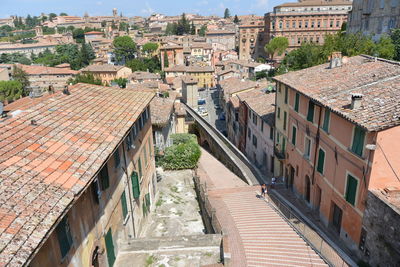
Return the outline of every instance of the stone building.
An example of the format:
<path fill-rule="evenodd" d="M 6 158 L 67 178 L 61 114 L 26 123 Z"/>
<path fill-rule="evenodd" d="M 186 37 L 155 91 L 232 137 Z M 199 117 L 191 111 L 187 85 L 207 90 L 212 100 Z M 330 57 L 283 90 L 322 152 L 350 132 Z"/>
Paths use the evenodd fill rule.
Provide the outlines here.
<path fill-rule="evenodd" d="M 84 84 L 78 84 L 69 88 L 68 94 L 59 92 L 36 99 L 23 98 L 7 106 L 10 111 L 7 119 L 0 120 L 0 126 L 6 130 L 0 132 L 0 138 L 5 145 L 0 149 L 2 154 L 8 153 L 8 157 L 0 159 L 1 166 L 0 175 L 2 182 L 0 186 L 3 200 L 0 204 L 0 237 L 3 245 L 0 254 L 1 265 L 20 266 L 113 266 L 121 240 L 138 237 L 147 221 L 147 215 L 152 206 L 156 191 L 155 168 L 149 105 L 153 97 L 151 92 L 135 91 Z M 11 144 L 19 149 L 9 149 Z"/>
<path fill-rule="evenodd" d="M 264 47 L 267 42 L 266 41 L 264 30 L 264 21 L 261 19 L 259 20 L 250 21 L 249 24 L 244 24 L 239 26 L 239 59 L 242 60 L 257 59 L 260 57 L 265 57 Z"/>
<path fill-rule="evenodd" d="M 380 35 L 385 34 L 389 34 L 391 29 L 400 27 L 400 2 L 395 0 L 353 0 L 353 8 L 349 15 L 348 32 L 353 33 L 361 32 L 365 35 L 372 35 L 375 39 L 379 39 Z"/>
<path fill-rule="evenodd" d="M 356 254 L 365 252 L 366 247 L 370 252 L 374 245 L 365 243 L 370 234 L 368 228 L 363 228 L 363 219 L 368 209 L 368 195 L 370 190 L 380 190 L 393 191 L 400 190 L 400 182 L 396 173 L 400 168 L 398 153 L 400 146 L 396 141 L 400 135 L 400 123 L 398 112 L 400 105 L 398 95 L 400 91 L 400 65 L 396 62 L 365 56 L 358 56 L 342 59 L 337 54 L 330 63 L 274 77 L 277 84 L 275 120 L 276 131 L 275 136 L 275 175 L 283 178 L 287 188 L 318 213 L 322 223 L 342 240 Z"/>
<path fill-rule="evenodd" d="M 27 44 L 17 43 L 13 44 L 9 43 L 0 43 L 0 54 L 5 54 L 20 53 L 24 55 L 29 58 L 30 58 L 31 54 L 33 54 L 37 55 L 46 51 L 47 50 L 54 53 L 56 46 L 60 44 L 56 42 L 40 42 L 38 43 Z"/>
<path fill-rule="evenodd" d="M 267 45 L 274 37 L 287 37 L 289 44 L 288 51 L 300 47 L 303 42 L 313 42 L 317 44 L 323 44 L 325 35 L 335 33 L 341 29 L 342 24 L 346 22 L 348 14 L 352 7 L 352 1 L 348 0 L 335 0 L 331 1 L 325 0 L 321 1 L 309 0 L 302 0 L 304 1 L 285 3 L 274 7 L 273 11 L 265 15 L 265 40 Z M 284 54 L 280 55 L 276 55 L 274 59 L 279 60 L 283 58 Z"/>
<path fill-rule="evenodd" d="M 182 81 L 182 101 L 195 110 L 197 110 L 198 106 L 198 88 L 197 86 L 198 82 L 197 78 L 189 76 L 183 76 L 181 77 Z"/>
<path fill-rule="evenodd" d="M 234 50 L 236 47 L 236 35 L 235 31 L 223 30 L 215 30 L 213 31 L 207 31 L 205 36 L 206 36 L 207 43 L 213 44 L 214 43 L 223 45 L 225 48 L 225 50 Z"/>
<path fill-rule="evenodd" d="M 175 78 L 180 77 L 184 75 L 188 75 L 196 78 L 198 82 L 198 88 L 210 88 L 215 86 L 214 69 L 210 66 L 190 66 L 181 65 L 177 66 L 171 67 L 165 69 L 165 75 L 167 83 L 171 84 Z"/>
<path fill-rule="evenodd" d="M 100 79 L 103 83 L 105 85 L 110 85 L 113 80 L 120 78 L 124 78 L 128 79 L 129 75 L 131 75 L 133 71 L 129 68 L 124 66 L 119 66 L 108 64 L 104 64 L 106 65 L 90 65 L 82 69 L 81 72 L 85 74 L 85 73 L 89 73 L 93 74 L 95 78 Z"/>
<path fill-rule="evenodd" d="M 160 50 L 161 66 L 163 71 L 166 68 L 173 67 L 179 65 L 183 65 L 184 63 L 183 46 L 179 45 L 165 45 L 160 48 Z M 168 58 L 168 63 L 167 65 L 165 61 L 166 57 Z"/>

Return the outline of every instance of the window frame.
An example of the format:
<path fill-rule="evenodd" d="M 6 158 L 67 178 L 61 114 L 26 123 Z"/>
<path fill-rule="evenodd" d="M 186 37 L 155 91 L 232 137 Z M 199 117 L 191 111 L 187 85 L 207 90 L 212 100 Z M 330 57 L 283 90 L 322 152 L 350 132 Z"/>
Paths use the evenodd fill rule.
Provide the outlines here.
<path fill-rule="evenodd" d="M 324 113 L 324 118 L 322 128 L 326 133 L 329 133 L 330 125 L 330 121 L 331 113 L 329 109 L 325 108 Z M 325 114 L 328 114 L 328 117 L 326 117 L 327 115 Z"/>
<path fill-rule="evenodd" d="M 292 135 L 291 142 L 293 146 L 296 146 L 297 140 L 297 128 L 293 123 L 292 125 Z"/>
<path fill-rule="evenodd" d="M 358 206 L 357 205 L 357 201 L 359 192 L 360 179 L 352 173 L 348 171 L 346 171 L 346 174 L 344 188 L 344 194 L 343 196 L 345 201 L 354 207 Z M 347 197 L 348 191 L 348 184 L 349 176 L 351 176 L 357 183 L 355 191 L 354 202 L 354 204 L 348 201 Z"/>
<path fill-rule="evenodd" d="M 318 153 L 317 164 L 316 168 L 317 172 L 318 172 L 322 175 L 324 175 L 325 171 L 326 154 L 325 148 L 324 150 L 321 146 L 319 146 Z M 324 159 L 322 165 L 322 173 L 319 169 L 320 163 L 319 164 L 320 158 L 320 152 L 321 150 L 324 154 Z"/>
<path fill-rule="evenodd" d="M 353 129 L 352 140 L 350 150 L 351 151 L 356 155 L 362 158 L 364 153 L 364 148 L 366 140 L 367 132 L 362 128 L 356 125 L 354 125 Z M 356 130 L 359 129 L 363 132 L 363 141 L 361 150 L 361 154 L 360 154 L 356 151 L 355 150 L 354 146 L 355 142 L 355 138 Z"/>
<path fill-rule="evenodd" d="M 311 156 L 312 146 L 313 142 L 312 144 L 312 139 L 310 137 L 306 136 L 305 135 L 304 148 L 304 155 L 303 153 L 304 157 L 308 160 L 311 160 Z M 307 151 L 307 140 L 308 140 L 310 145 L 309 148 L 308 153 L 306 153 Z"/>
<path fill-rule="evenodd" d="M 295 95 L 294 106 L 294 110 L 295 112 L 299 112 L 300 100 L 300 95 L 297 91 Z"/>
<path fill-rule="evenodd" d="M 312 122 L 310 123 L 314 123 L 315 108 L 315 104 L 310 98 L 308 105 L 307 118 L 306 116 L 307 121 Z M 312 114 L 310 110 L 311 109 L 312 106 Z"/>

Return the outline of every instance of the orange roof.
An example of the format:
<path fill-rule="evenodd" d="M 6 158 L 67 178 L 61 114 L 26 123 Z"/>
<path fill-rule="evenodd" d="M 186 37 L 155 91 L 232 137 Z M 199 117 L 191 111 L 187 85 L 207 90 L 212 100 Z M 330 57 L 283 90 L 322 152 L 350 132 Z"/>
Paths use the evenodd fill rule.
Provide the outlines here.
<path fill-rule="evenodd" d="M 86 32 L 85 35 L 102 35 L 105 33 L 96 31 L 92 31 L 90 32 Z"/>
<path fill-rule="evenodd" d="M 60 68 L 43 66 L 25 65 L 21 64 L 17 64 L 17 67 L 21 68 L 24 71 L 29 75 L 63 75 L 67 74 L 74 75 L 78 74 L 78 71 L 73 70 L 65 68 Z"/>
<path fill-rule="evenodd" d="M 82 84 L 70 87 L 70 95 L 65 95 L 59 92 L 32 104 L 10 117 L 0 120 L 0 238 L 1 242 L 0 265 L 20 266 L 28 263 L 34 253 L 45 241 L 48 235 L 54 228 L 58 219 L 65 213 L 73 202 L 93 180 L 109 156 L 121 142 L 134 123 L 153 98 L 153 93 L 136 90 L 130 90 Z M 36 125 L 31 125 L 31 120 L 36 120 Z"/>

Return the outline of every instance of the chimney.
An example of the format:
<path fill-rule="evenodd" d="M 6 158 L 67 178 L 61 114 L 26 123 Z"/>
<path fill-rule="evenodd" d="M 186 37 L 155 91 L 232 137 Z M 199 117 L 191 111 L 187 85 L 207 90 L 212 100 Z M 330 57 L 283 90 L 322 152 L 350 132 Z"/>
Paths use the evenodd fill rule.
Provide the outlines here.
<path fill-rule="evenodd" d="M 354 93 L 352 94 L 351 95 L 351 109 L 356 109 L 360 108 L 362 103 L 362 99 L 363 95 L 359 93 Z"/>
<path fill-rule="evenodd" d="M 337 68 L 335 67 L 340 67 L 342 64 L 342 56 L 341 52 L 333 52 L 330 59 L 330 69 Z"/>

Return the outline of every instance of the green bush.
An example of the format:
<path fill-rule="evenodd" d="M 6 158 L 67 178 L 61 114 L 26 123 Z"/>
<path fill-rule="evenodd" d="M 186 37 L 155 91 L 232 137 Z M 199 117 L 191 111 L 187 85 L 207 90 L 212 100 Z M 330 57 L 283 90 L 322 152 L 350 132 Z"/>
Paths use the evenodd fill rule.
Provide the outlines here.
<path fill-rule="evenodd" d="M 165 153 L 161 160 L 161 164 L 165 170 L 173 170 L 192 169 L 196 167 L 201 155 L 201 151 L 196 139 L 196 135 L 186 134 L 176 134 L 171 137 L 173 141 L 173 145 L 165 149 Z"/>

